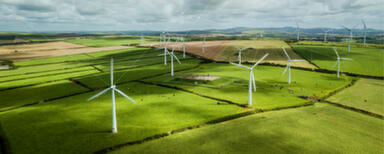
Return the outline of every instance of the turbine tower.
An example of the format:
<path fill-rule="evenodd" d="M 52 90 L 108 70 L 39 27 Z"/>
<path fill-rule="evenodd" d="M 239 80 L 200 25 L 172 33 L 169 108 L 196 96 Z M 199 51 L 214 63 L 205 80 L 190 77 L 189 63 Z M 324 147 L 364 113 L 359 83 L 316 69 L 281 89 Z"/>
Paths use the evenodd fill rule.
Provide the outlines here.
<path fill-rule="evenodd" d="M 322 30 L 324 33 L 324 38 L 323 42 L 327 42 L 327 38 L 328 32 L 333 31 L 329 29 L 328 30 L 324 29 Z"/>
<path fill-rule="evenodd" d="M 349 32 L 348 47 L 348 52 L 350 52 L 350 44 L 352 40 L 353 36 L 352 31 L 352 29 L 356 27 L 358 25 L 356 25 L 351 28 L 349 28 L 345 26 L 342 27 L 345 29 Z"/>
<path fill-rule="evenodd" d="M 362 19 L 363 26 L 364 30 L 364 34 L 363 45 L 366 45 L 366 36 L 367 30 L 367 26 L 364 20 Z"/>
<path fill-rule="evenodd" d="M 286 51 L 284 47 L 282 47 L 283 51 L 287 57 L 288 61 L 287 65 L 282 74 L 286 74 L 285 73 L 288 69 L 288 84 L 292 83 L 291 82 L 291 62 L 295 62 L 306 61 L 303 59 L 291 59 L 287 52 Z"/>
<path fill-rule="evenodd" d="M 341 58 L 338 53 L 335 47 L 333 49 L 337 57 L 337 60 L 335 65 L 337 65 L 337 78 L 339 78 L 340 70 L 340 60 L 353 60 L 350 58 Z"/>
<path fill-rule="evenodd" d="M 96 98 L 101 95 L 105 93 L 109 90 L 111 90 L 112 94 L 112 133 L 117 133 L 117 125 L 116 116 L 115 95 L 115 91 L 117 92 L 134 103 L 137 103 L 134 100 L 118 89 L 116 87 L 113 82 L 113 58 L 111 58 L 111 62 L 110 77 L 110 84 L 111 84 L 109 88 L 105 89 L 99 93 L 89 98 L 88 101 L 90 101 L 95 98 Z"/>
<path fill-rule="evenodd" d="M 252 89 L 253 87 L 254 91 L 256 91 L 256 87 L 255 80 L 253 72 L 253 70 L 260 62 L 266 58 L 269 54 L 268 53 L 266 54 L 260 59 L 251 67 L 246 66 L 239 64 L 230 62 L 230 64 L 244 68 L 248 69 L 249 71 L 249 84 L 248 88 L 249 86 L 248 93 L 248 104 L 249 106 L 252 105 Z"/>
<path fill-rule="evenodd" d="M 298 23 L 296 21 L 296 27 L 297 25 L 296 29 L 297 37 L 297 41 L 301 40 L 300 39 L 300 28 Z"/>
<path fill-rule="evenodd" d="M 173 63 L 174 59 L 173 61 L 174 57 L 180 65 L 181 63 L 177 57 L 177 56 L 174 55 L 174 51 L 176 46 L 176 44 L 174 44 L 172 50 L 172 52 L 171 53 L 167 51 L 167 52 L 170 56 L 171 58 L 171 76 L 174 76 L 174 65 Z"/>
<path fill-rule="evenodd" d="M 237 48 L 239 52 L 238 53 L 238 64 L 240 64 L 241 66 L 242 60 L 242 52 L 243 50 L 247 50 L 249 48 L 240 48 L 236 46 L 234 47 Z"/>

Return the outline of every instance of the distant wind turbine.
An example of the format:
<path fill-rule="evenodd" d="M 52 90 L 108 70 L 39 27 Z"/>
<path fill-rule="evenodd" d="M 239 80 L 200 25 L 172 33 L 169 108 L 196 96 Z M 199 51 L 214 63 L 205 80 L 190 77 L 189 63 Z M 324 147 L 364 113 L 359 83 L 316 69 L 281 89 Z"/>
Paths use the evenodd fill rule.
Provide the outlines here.
<path fill-rule="evenodd" d="M 301 40 L 300 39 L 300 28 L 298 23 L 296 21 L 296 27 L 297 25 L 296 29 L 297 37 L 297 41 Z"/>
<path fill-rule="evenodd" d="M 366 39 L 367 27 L 366 22 L 362 19 L 363 26 L 364 30 L 364 36 L 363 45 L 366 45 Z"/>
<path fill-rule="evenodd" d="M 351 28 L 347 28 L 346 26 L 343 26 L 345 30 L 346 29 L 349 33 L 348 46 L 348 50 L 346 51 L 350 52 L 350 45 L 353 38 L 352 29 L 356 27 L 357 25 Z"/>
<path fill-rule="evenodd" d="M 333 48 L 334 51 L 337 57 L 337 61 L 336 61 L 335 65 L 337 65 L 337 78 L 339 78 L 340 70 L 340 60 L 353 60 L 350 58 L 341 58 L 338 53 L 336 49 L 337 48 Z"/>
<path fill-rule="evenodd" d="M 282 74 L 286 74 L 285 73 L 288 69 L 288 84 L 292 83 L 291 82 L 291 62 L 295 62 L 306 61 L 303 59 L 291 59 L 287 52 L 286 51 L 284 47 L 282 47 L 283 51 L 287 57 L 288 58 L 288 62 L 287 65 Z"/>
<path fill-rule="evenodd" d="M 238 54 L 238 64 L 241 64 L 242 62 L 242 52 L 243 50 L 247 50 L 249 48 L 240 48 L 236 46 L 235 46 L 238 50 L 239 51 Z"/>
<path fill-rule="evenodd" d="M 321 30 L 324 32 L 324 40 L 322 41 L 327 42 L 327 38 L 328 32 L 333 31 L 330 29 L 326 30 L 326 29 Z"/>
<path fill-rule="evenodd" d="M 244 68 L 248 69 L 249 71 L 249 84 L 248 88 L 249 86 L 248 92 L 249 90 L 248 97 L 248 104 L 249 106 L 252 105 L 252 89 L 253 87 L 254 91 L 256 91 L 256 87 L 255 80 L 253 72 L 253 70 L 260 62 L 266 58 L 269 54 L 268 53 L 266 54 L 260 59 L 251 67 L 246 66 L 239 64 L 230 62 L 230 64 Z"/>
<path fill-rule="evenodd" d="M 90 101 L 95 98 L 103 94 L 109 90 L 113 91 L 112 92 L 112 133 L 117 133 L 117 125 L 116 116 L 115 95 L 115 91 L 117 92 L 134 103 L 137 103 L 134 100 L 124 93 L 118 89 L 116 87 L 113 82 L 113 58 L 111 58 L 110 67 L 111 67 L 110 72 L 110 82 L 111 84 L 109 88 L 105 89 L 99 93 L 89 98 L 88 101 Z"/>

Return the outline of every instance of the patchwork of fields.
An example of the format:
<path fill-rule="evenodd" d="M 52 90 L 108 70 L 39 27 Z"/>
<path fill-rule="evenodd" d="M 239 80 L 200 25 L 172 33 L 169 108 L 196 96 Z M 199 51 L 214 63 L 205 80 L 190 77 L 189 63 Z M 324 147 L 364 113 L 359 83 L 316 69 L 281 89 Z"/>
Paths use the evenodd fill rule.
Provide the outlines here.
<path fill-rule="evenodd" d="M 295 53 L 288 44 L 281 40 L 238 40 L 234 41 L 207 41 L 205 45 L 205 53 L 202 52 L 202 42 L 186 42 L 186 52 L 194 55 L 219 62 L 238 62 L 238 50 L 236 47 L 249 49 L 242 51 L 242 62 L 249 63 L 254 63 L 268 52 L 269 56 L 262 62 L 271 64 L 286 65 L 287 63 L 287 58 L 282 49 L 282 47 L 286 48 L 287 52 L 292 59 L 304 59 L 301 56 Z M 290 65 L 294 67 L 299 67 L 312 69 L 316 69 L 316 67 L 309 63 L 305 61 L 303 62 L 295 62 Z M 175 43 L 168 43 L 168 49 L 171 51 Z M 154 46 L 159 47 L 159 44 L 151 43 L 153 44 L 146 44 L 146 46 Z M 182 51 L 182 48 L 176 48 L 177 51 Z M 179 46 L 182 47 L 180 42 Z"/>
<path fill-rule="evenodd" d="M 382 48 L 352 48 L 352 53 L 347 53 L 342 47 L 338 47 L 341 56 L 355 59 L 350 62 L 342 61 L 342 72 L 356 73 L 357 77 L 345 75 L 337 78 L 332 67 L 334 61 L 331 46 L 320 46 L 293 44 L 291 49 L 284 41 L 274 40 L 230 41 L 207 41 L 205 54 L 201 54 L 201 42 L 187 42 L 188 55 L 182 59 L 182 52 L 175 52 L 182 64 L 174 63 L 175 77 L 170 76 L 171 67 L 169 56 L 165 67 L 161 50 L 141 47 L 114 50 L 115 46 L 140 43 L 140 37 L 122 36 L 120 37 L 100 37 L 65 40 L 74 47 L 56 46 L 51 44 L 53 48 L 48 48 L 43 44 L 36 44 L 27 50 L 18 53 L 22 57 L 34 52 L 39 52 L 50 55 L 56 51 L 66 50 L 67 54 L 47 58 L 43 56 L 32 60 L 14 61 L 15 70 L 0 70 L 0 150 L 12 153 L 90 153 L 98 152 L 129 153 L 203 153 L 211 150 L 220 153 L 254 153 L 258 152 L 269 153 L 326 153 L 383 153 L 383 123 L 384 109 L 382 80 L 362 78 L 358 75 L 383 77 Z M 114 73 L 116 86 L 135 100 L 135 105 L 120 95 L 116 95 L 118 134 L 111 134 L 111 94 L 107 93 L 91 101 L 86 100 L 110 85 L 110 57 L 114 57 Z M 252 93 L 253 106 L 247 106 L 249 70 L 221 62 L 237 61 L 237 52 L 234 46 L 251 48 L 242 52 L 244 62 L 253 63 L 266 53 L 271 54 L 262 65 L 257 66 L 254 71 L 257 90 Z M 271 66 L 271 64 L 286 65 L 286 58 L 280 47 L 286 47 L 291 58 L 296 59 L 304 58 L 311 62 L 295 63 L 293 66 L 307 69 L 291 69 L 292 84 L 287 83 L 287 74 L 282 74 L 284 66 Z M 77 48 L 105 48 L 109 51 L 91 52 L 76 52 Z M 186 76 L 199 76 L 216 77 L 211 81 L 182 78 Z M 145 44 L 157 42 L 158 37 L 146 37 Z M 311 63 L 327 71 L 317 71 L 317 67 Z M 366 65 L 369 69 L 359 68 Z"/>

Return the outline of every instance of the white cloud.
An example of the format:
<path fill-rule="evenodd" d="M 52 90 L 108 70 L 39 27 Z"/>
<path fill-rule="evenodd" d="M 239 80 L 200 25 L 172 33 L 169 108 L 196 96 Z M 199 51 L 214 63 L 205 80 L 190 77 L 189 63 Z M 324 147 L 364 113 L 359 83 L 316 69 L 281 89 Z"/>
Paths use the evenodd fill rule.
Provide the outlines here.
<path fill-rule="evenodd" d="M 339 27 L 341 24 L 350 25 L 358 24 L 363 17 L 371 28 L 384 29 L 383 24 L 383 15 L 384 1 L 380 0 L 283 0 L 276 1 L 256 0 L 145 0 L 93 0 L 91 1 L 79 0 L 0 0 L 0 28 L 4 30 L 31 30 L 27 27 L 23 28 L 24 24 L 34 25 L 34 31 L 55 30 L 165 30 L 202 29 L 211 28 L 250 27 L 276 27 L 293 26 L 297 20 L 303 27 Z"/>

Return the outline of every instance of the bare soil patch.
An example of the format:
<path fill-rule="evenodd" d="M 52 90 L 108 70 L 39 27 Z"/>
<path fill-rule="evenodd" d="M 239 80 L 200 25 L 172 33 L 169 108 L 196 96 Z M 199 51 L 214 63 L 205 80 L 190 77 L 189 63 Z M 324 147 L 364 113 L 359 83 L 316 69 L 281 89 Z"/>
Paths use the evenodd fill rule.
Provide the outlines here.
<path fill-rule="evenodd" d="M 179 78 L 194 80 L 208 81 L 212 81 L 221 78 L 218 76 L 202 75 L 196 75 L 189 74 L 182 76 Z"/>
<path fill-rule="evenodd" d="M 4 60 L 17 61 L 23 61 L 27 60 L 44 58 L 51 57 L 70 55 L 76 54 L 96 52 L 102 51 L 115 50 L 133 48 L 129 46 L 121 46 L 99 47 L 88 47 L 80 45 L 70 43 L 66 42 L 51 42 L 47 43 L 30 44 L 22 45 L 14 45 L 4 46 L 0 47 L 0 59 Z"/>

